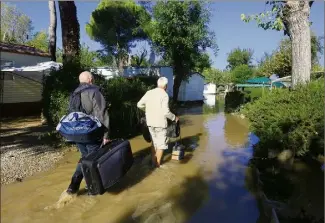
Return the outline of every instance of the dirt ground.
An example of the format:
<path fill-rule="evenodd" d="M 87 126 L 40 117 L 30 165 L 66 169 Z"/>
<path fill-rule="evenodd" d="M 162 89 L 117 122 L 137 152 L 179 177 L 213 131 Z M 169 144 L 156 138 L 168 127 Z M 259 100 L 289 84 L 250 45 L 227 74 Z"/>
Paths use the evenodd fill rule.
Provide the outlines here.
<path fill-rule="evenodd" d="M 34 173 L 50 169 L 62 158 L 67 150 L 66 146 L 63 148 L 53 143 L 53 136 L 48 126 L 42 124 L 40 117 L 25 117 L 27 118 L 7 119 L 1 120 L 1 145 L 0 149 L 1 159 L 1 184 L 8 184 L 16 181 L 21 182 L 26 177 L 33 175 Z"/>

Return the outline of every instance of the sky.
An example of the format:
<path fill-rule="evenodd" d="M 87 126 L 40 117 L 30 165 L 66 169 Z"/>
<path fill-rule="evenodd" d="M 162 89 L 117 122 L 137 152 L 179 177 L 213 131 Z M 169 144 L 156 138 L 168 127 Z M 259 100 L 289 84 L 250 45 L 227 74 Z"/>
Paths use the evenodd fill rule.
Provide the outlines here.
<path fill-rule="evenodd" d="M 254 14 L 262 12 L 266 9 L 264 1 L 248 2 L 225 1 L 223 2 L 216 2 L 212 3 L 213 12 L 209 26 L 211 30 L 215 32 L 217 42 L 219 50 L 216 58 L 210 49 L 208 52 L 212 61 L 212 66 L 219 69 L 225 69 L 227 65 L 227 57 L 229 52 L 233 49 L 238 47 L 243 48 L 251 48 L 254 52 L 254 62 L 258 61 L 264 54 L 264 52 L 271 52 L 276 49 L 281 39 L 284 38 L 283 32 L 271 30 L 266 31 L 258 27 L 255 22 L 245 23 L 240 19 L 240 14 Z M 49 17 L 48 2 L 36 1 L 27 1 L 25 2 L 11 2 L 11 4 L 15 4 L 17 8 L 30 17 L 33 23 L 34 31 L 48 30 L 49 22 Z M 86 43 L 93 51 L 101 48 L 100 44 L 90 39 L 85 30 L 85 26 L 89 21 L 91 14 L 97 7 L 98 1 L 87 2 L 85 1 L 76 1 L 78 19 L 80 24 L 80 43 Z M 310 29 L 315 32 L 317 36 L 324 36 L 324 1 L 315 1 L 311 9 L 310 19 L 313 23 Z M 57 46 L 62 48 L 61 27 L 58 6 L 57 4 L 58 27 L 57 25 Z M 143 46 L 146 47 L 148 45 L 142 43 L 135 48 L 131 53 L 137 53 Z M 324 67 L 324 57 L 322 54 L 319 61 Z"/>

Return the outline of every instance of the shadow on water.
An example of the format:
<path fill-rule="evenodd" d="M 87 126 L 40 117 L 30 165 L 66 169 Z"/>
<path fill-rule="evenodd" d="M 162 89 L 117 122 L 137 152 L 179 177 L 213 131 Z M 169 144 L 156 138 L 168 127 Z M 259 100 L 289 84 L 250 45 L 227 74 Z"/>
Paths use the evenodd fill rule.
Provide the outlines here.
<path fill-rule="evenodd" d="M 266 205 L 264 199 L 260 200 L 260 213 L 273 206 L 277 212 L 278 218 L 281 223 L 287 223 L 291 222 L 300 223 L 315 223 L 324 222 L 324 172 L 316 165 L 311 165 L 297 158 L 290 169 L 288 169 L 280 164 L 276 159 L 262 159 L 254 154 L 249 165 L 253 168 L 259 171 L 259 179 L 254 175 L 252 181 L 260 187 L 250 188 L 252 193 L 263 192 L 267 198 L 272 202 Z M 270 218 L 264 215 L 264 218 L 268 219 Z M 276 202 L 281 207 L 276 206 Z"/>
<path fill-rule="evenodd" d="M 198 171 L 194 176 L 188 177 L 183 180 L 182 184 L 178 185 L 178 188 L 173 191 L 169 191 L 165 198 L 161 200 L 157 200 L 152 203 L 146 208 L 142 211 L 137 211 L 136 209 L 132 209 L 124 213 L 116 222 L 123 223 L 139 222 L 154 223 L 167 222 L 165 223 L 183 222 L 187 222 L 188 217 L 198 210 L 208 199 L 208 185 L 204 179 Z"/>
<path fill-rule="evenodd" d="M 268 200 L 266 203 L 265 198 L 258 197 L 259 209 L 261 214 L 258 223 L 270 222 L 270 209 L 272 206 L 276 210 L 278 218 L 281 223 L 303 223 L 317 223 L 324 222 L 324 174 L 318 162 L 310 163 L 296 158 L 294 162 L 290 168 L 281 164 L 276 158 L 268 158 L 263 151 L 268 149 L 262 148 L 257 144 L 252 148 L 253 154 L 248 164 L 252 168 L 250 169 L 258 170 L 258 174 L 255 172 L 246 179 L 247 188 L 254 194 L 259 194 L 264 193 Z"/>

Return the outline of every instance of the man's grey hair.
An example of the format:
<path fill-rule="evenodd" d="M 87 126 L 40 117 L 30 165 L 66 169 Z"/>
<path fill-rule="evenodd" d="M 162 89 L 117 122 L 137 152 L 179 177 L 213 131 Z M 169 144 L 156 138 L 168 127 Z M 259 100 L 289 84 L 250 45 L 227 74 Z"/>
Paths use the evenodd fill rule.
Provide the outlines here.
<path fill-rule="evenodd" d="M 157 82 L 157 86 L 160 87 L 166 87 L 168 83 L 168 79 L 165 77 L 160 77 Z"/>

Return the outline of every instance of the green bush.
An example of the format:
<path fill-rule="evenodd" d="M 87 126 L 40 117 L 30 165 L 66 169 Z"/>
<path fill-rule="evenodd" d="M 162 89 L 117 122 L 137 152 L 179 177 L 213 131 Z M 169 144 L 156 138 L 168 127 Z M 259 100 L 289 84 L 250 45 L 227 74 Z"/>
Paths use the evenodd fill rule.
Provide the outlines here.
<path fill-rule="evenodd" d="M 137 126 L 140 116 L 143 115 L 139 109 L 137 109 L 136 104 L 148 89 L 154 87 L 152 84 L 145 83 L 139 78 L 133 78 L 129 79 L 121 77 L 106 80 L 101 76 L 94 74 L 95 78 L 95 84 L 101 87 L 101 90 L 109 106 L 111 137 L 124 137 L 137 131 Z M 61 117 L 67 113 L 70 92 L 71 94 L 79 84 L 78 77 L 81 72 L 85 70 L 84 68 L 72 65 L 66 65 L 58 71 L 54 71 L 44 79 L 43 98 L 43 115 L 51 127 L 55 127 L 59 121 Z M 154 82 L 149 77 L 146 82 Z"/>
<path fill-rule="evenodd" d="M 244 83 L 250 78 L 253 76 L 253 69 L 247 65 L 245 64 L 235 67 L 231 72 L 231 81 L 234 83 Z"/>
<path fill-rule="evenodd" d="M 109 111 L 110 119 L 111 137 L 123 137 L 137 132 L 140 118 L 144 115 L 142 111 L 138 109 L 136 105 L 137 103 L 145 93 L 148 90 L 153 87 L 150 84 L 149 86 L 139 79 L 142 78 L 133 78 L 129 79 L 121 77 L 117 78 L 113 78 L 104 83 L 102 87 L 102 91 L 108 103 L 110 103 L 110 107 Z"/>
<path fill-rule="evenodd" d="M 79 75 L 84 69 L 78 66 L 72 64 L 68 64 L 63 67 L 57 71 L 52 71 L 49 76 L 46 76 L 43 81 L 43 90 L 42 94 L 43 110 L 43 115 L 46 119 L 48 124 L 51 126 L 55 126 L 63 115 L 64 115 L 67 109 L 68 105 L 68 101 L 69 95 L 78 85 L 78 79 Z"/>
<path fill-rule="evenodd" d="M 253 101 L 254 98 L 254 100 L 259 98 L 268 93 L 269 92 L 269 88 L 267 87 L 263 88 L 265 89 L 261 88 L 245 88 L 244 91 L 250 96 Z"/>
<path fill-rule="evenodd" d="M 302 156 L 309 152 L 316 153 L 323 153 L 324 115 L 324 78 L 312 82 L 305 86 L 301 86 L 291 91 L 288 89 L 274 89 L 271 93 L 266 94 L 259 99 L 245 106 L 242 111 L 250 121 L 251 130 L 260 138 L 260 146 L 264 149 L 270 149 L 280 151 L 286 149 L 290 149 L 298 156 Z"/>

